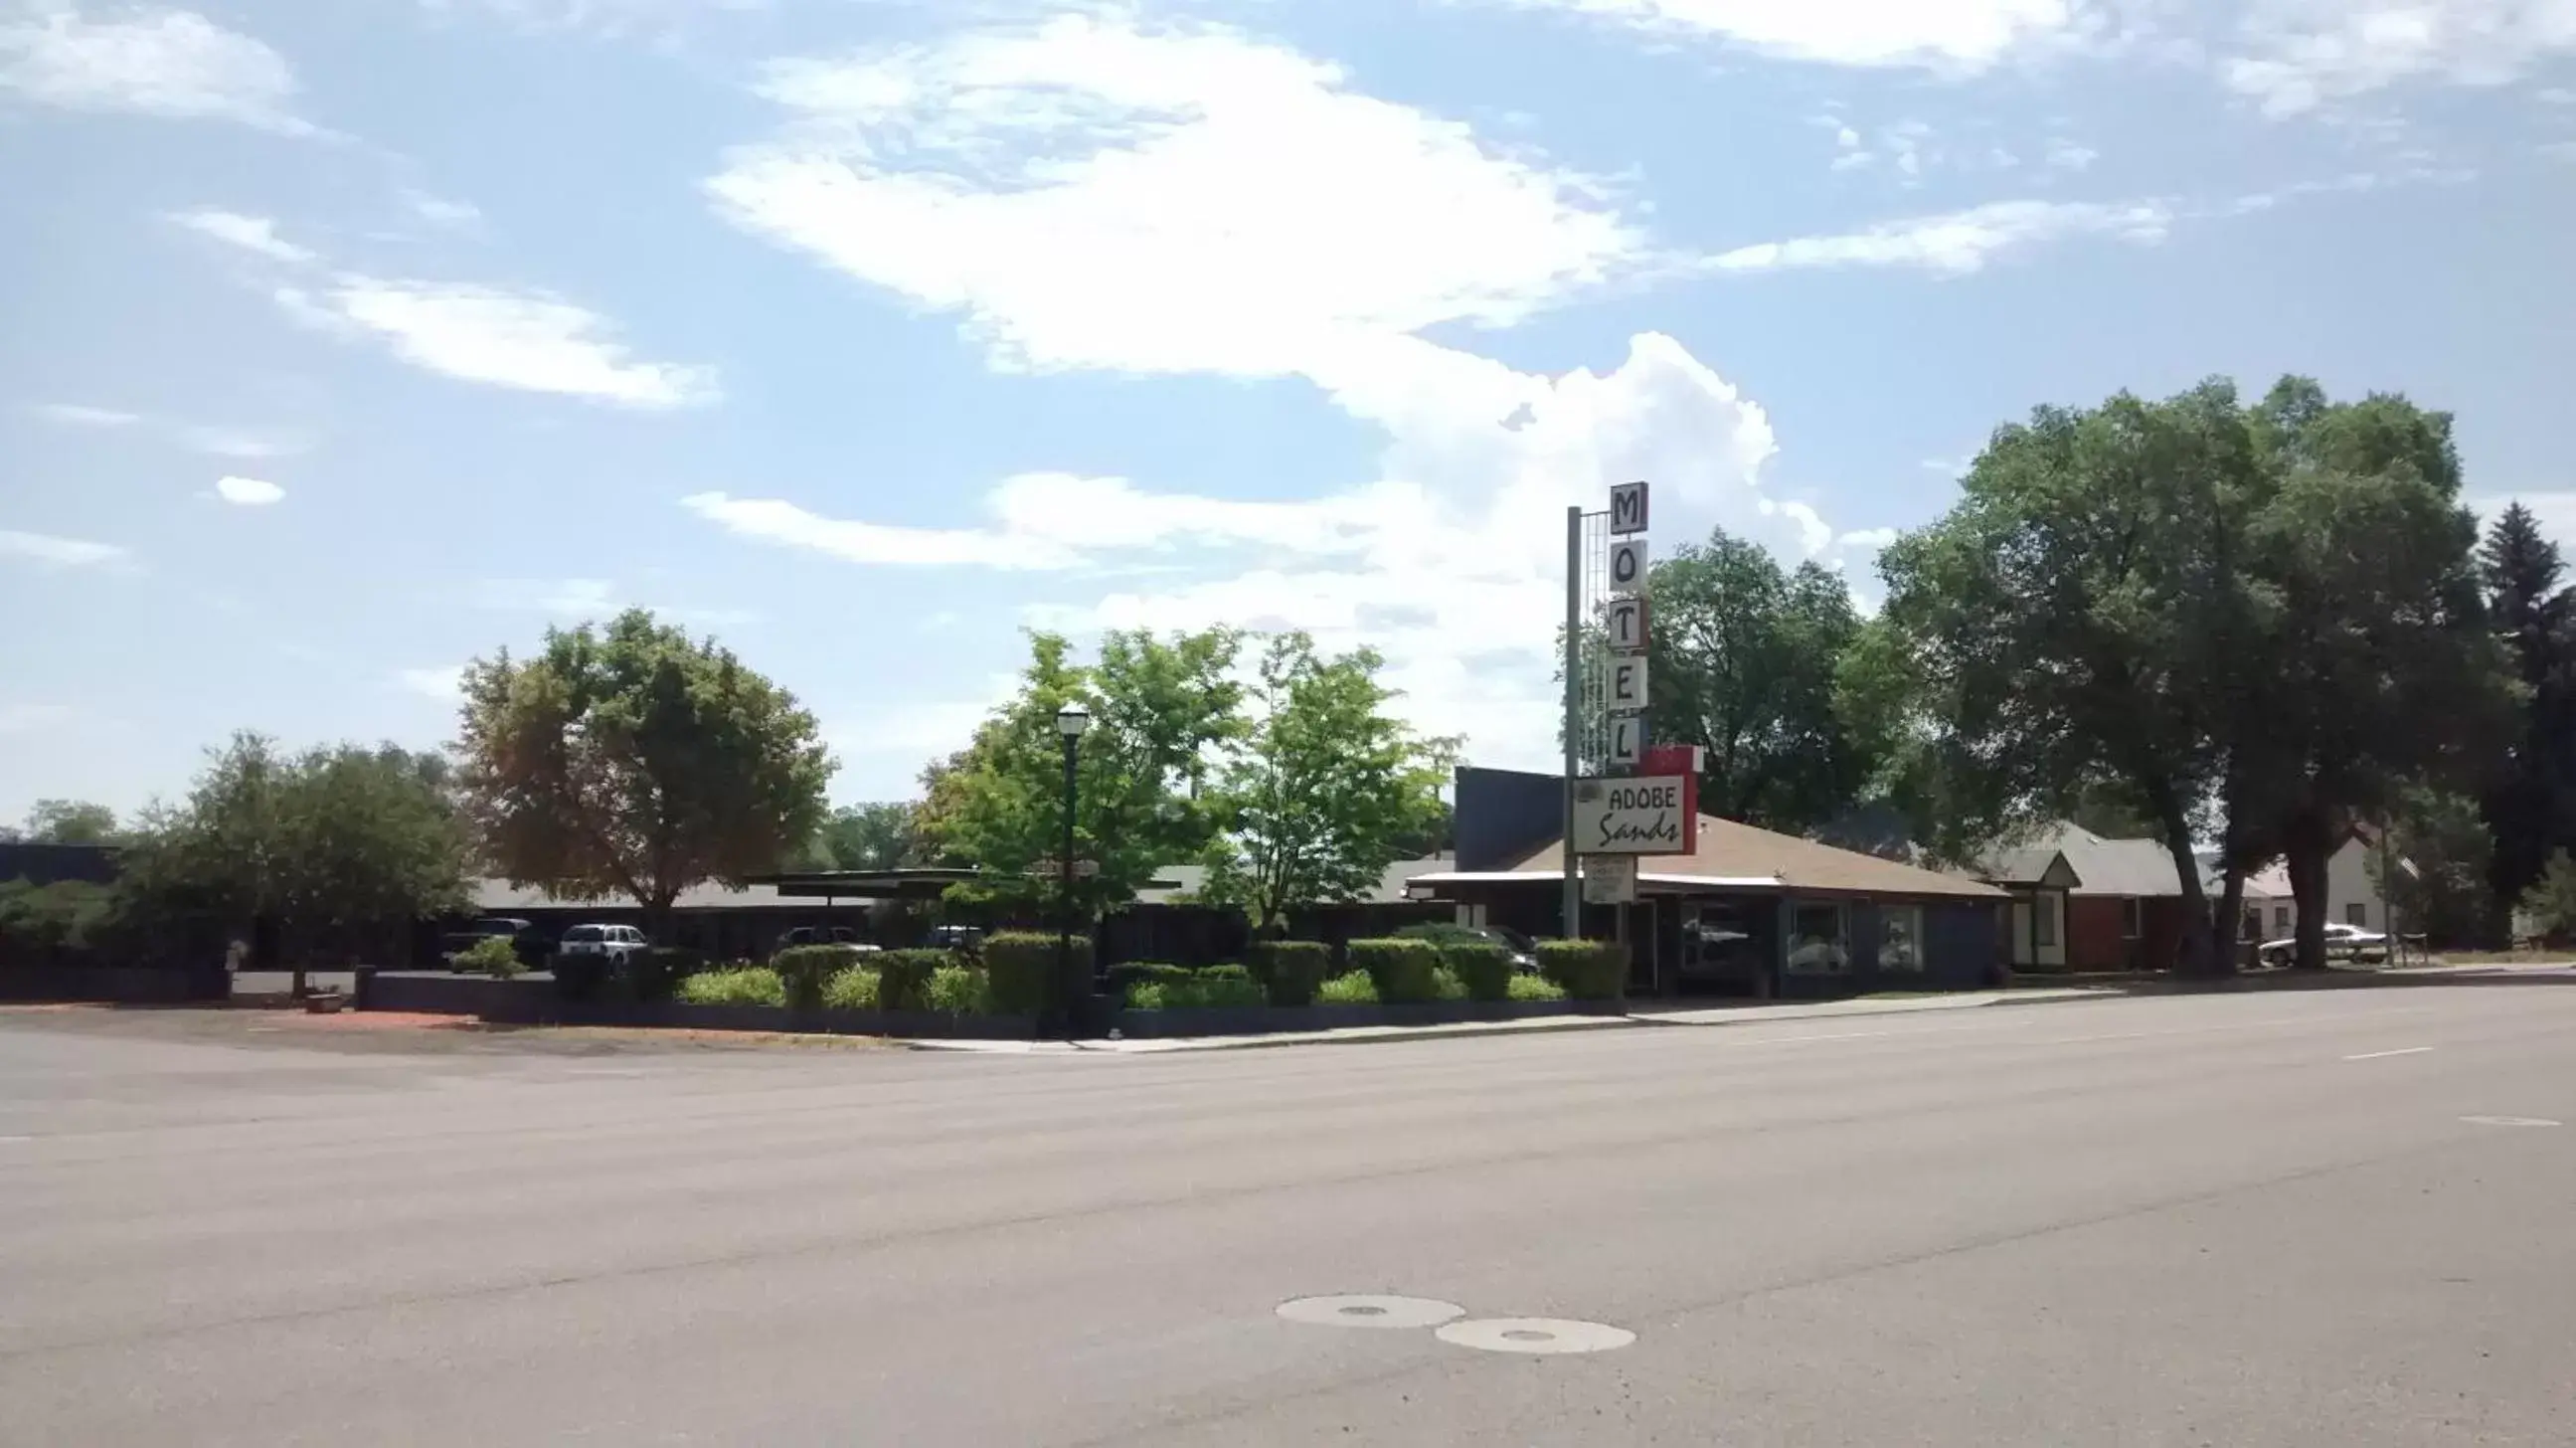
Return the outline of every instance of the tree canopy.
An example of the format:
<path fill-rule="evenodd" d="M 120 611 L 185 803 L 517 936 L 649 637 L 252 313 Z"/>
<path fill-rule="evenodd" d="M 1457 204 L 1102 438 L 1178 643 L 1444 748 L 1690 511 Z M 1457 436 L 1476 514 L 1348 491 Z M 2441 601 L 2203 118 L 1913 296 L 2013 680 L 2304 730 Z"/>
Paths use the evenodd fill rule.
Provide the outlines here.
<path fill-rule="evenodd" d="M 539 652 L 522 661 L 504 652 L 466 667 L 463 685 L 460 785 L 495 870 L 558 899 L 621 893 L 636 900 L 657 931 L 681 890 L 710 879 L 731 883 L 778 868 L 812 837 L 823 816 L 825 785 L 834 766 L 818 737 L 816 721 L 794 698 L 711 640 L 696 640 L 633 609 L 606 626 L 549 631 Z"/>
<path fill-rule="evenodd" d="M 110 807 L 85 801 L 48 798 L 38 800 L 31 809 L 22 829 L 15 832 L 16 837 L 31 843 L 75 845 L 111 844 L 121 837 L 117 817 Z"/>
<path fill-rule="evenodd" d="M 1654 671 L 1647 735 L 1656 744 L 1700 744 L 1706 752 L 1700 802 L 1710 813 L 1797 834 L 1834 821 L 1853 805 L 1880 765 L 1876 749 L 1836 710 L 1836 669 L 1862 628 L 1843 578 L 1811 562 L 1785 571 L 1768 550 L 1720 530 L 1703 545 L 1686 545 L 1652 567 L 1648 590 Z"/>
<path fill-rule="evenodd" d="M 883 871 L 923 864 L 923 842 L 915 820 L 917 806 L 907 801 L 863 803 L 832 810 L 798 855 L 799 868 L 844 871 Z"/>
<path fill-rule="evenodd" d="M 1456 755 L 1456 740 L 1423 738 L 1385 710 L 1395 696 L 1377 681 L 1382 658 L 1369 649 L 1330 659 L 1318 656 L 1309 635 L 1291 632 L 1272 639 L 1264 651 L 1251 697 L 1259 712 L 1222 770 L 1217 795 L 1224 832 L 1209 853 L 1205 899 L 1244 907 L 1256 929 L 1273 929 L 1293 906 L 1358 900 L 1376 885 L 1385 869 L 1442 827 L 1440 791 Z"/>
<path fill-rule="evenodd" d="M 2479 562 L 2491 623 L 2508 651 L 2511 671 L 2520 689 L 2519 714 L 2508 733 L 2499 769 L 2487 785 L 2481 811 L 2494 839 L 2489 879 L 2497 899 L 2514 902 L 2532 887 L 2554 851 L 2576 845 L 2576 609 L 2566 588 L 2563 556 L 2527 508 L 2515 502 L 2493 521 L 2480 549 Z"/>

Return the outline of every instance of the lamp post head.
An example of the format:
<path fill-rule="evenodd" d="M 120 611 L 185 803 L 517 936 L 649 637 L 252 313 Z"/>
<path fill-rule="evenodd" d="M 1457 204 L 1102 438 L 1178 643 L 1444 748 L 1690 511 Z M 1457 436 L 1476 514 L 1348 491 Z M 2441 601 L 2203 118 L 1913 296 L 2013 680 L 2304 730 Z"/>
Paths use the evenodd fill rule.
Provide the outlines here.
<path fill-rule="evenodd" d="M 1070 704 L 1059 710 L 1056 716 L 1056 723 L 1060 735 L 1067 740 L 1077 740 L 1085 733 L 1091 722 L 1091 716 L 1087 709 L 1077 703 Z"/>

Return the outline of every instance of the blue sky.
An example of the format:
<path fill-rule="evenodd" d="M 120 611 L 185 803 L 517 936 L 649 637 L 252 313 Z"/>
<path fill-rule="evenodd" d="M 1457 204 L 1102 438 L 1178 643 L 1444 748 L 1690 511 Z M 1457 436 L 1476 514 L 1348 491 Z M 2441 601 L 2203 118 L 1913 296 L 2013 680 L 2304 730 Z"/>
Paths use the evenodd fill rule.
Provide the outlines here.
<path fill-rule="evenodd" d="M 1497 765 L 1546 759 L 1562 509 L 1630 476 L 1654 479 L 1661 546 L 1722 526 L 1844 570 L 1866 603 L 1887 532 L 1937 516 L 1984 435 L 2033 406 L 2294 370 L 2455 410 L 2475 498 L 2524 497 L 2576 542 L 2566 385 L 2576 341 L 2576 0 L 995 0 L 380 0 L 165 7 L 0 0 L 0 819 L 47 795 L 133 806 L 183 787 L 204 746 L 246 726 L 293 741 L 448 738 L 459 664 L 632 603 L 714 634 L 815 708 L 841 761 L 837 798 L 897 797 L 1007 689 L 1026 627 L 1308 627 L 1330 646 L 1377 645 L 1416 719 Z"/>

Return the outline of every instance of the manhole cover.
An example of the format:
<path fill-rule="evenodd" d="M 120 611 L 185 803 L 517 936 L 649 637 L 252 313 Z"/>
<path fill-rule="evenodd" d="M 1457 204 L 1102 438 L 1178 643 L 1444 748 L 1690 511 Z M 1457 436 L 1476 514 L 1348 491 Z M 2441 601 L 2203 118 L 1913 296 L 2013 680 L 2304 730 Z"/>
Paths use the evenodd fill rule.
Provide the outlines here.
<path fill-rule="evenodd" d="M 2562 1126 L 2561 1122 L 2551 1119 L 2531 1117 L 2474 1115 L 2461 1117 L 2462 1121 L 2468 1124 L 2499 1127 L 2530 1127 L 2541 1128 Z"/>
<path fill-rule="evenodd" d="M 1439 1327 L 1435 1336 L 1454 1345 L 1488 1351 L 1548 1355 L 1592 1353 L 1625 1347 L 1635 1341 L 1635 1333 L 1605 1324 L 1543 1318 L 1504 1318 L 1455 1321 Z"/>
<path fill-rule="evenodd" d="M 1275 1312 L 1288 1321 L 1310 1324 L 1386 1329 L 1412 1329 L 1433 1328 L 1464 1315 L 1464 1307 L 1437 1300 L 1387 1295 L 1343 1295 L 1296 1299 L 1281 1304 Z"/>

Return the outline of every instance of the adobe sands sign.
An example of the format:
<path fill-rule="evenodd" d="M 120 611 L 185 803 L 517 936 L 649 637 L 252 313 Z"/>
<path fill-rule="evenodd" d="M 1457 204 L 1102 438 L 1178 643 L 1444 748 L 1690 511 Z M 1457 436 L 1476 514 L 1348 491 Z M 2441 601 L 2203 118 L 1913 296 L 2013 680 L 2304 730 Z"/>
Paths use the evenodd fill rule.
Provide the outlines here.
<path fill-rule="evenodd" d="M 1608 600 L 1602 616 L 1606 659 L 1607 767 L 1620 777 L 1576 781 L 1571 832 L 1576 852 L 1586 855 L 1670 855 L 1691 853 L 1697 846 L 1697 777 L 1692 751 L 1653 749 L 1646 738 L 1645 717 L 1649 700 L 1649 618 L 1646 596 L 1650 561 L 1648 484 L 1639 481 L 1611 488 L 1609 518 Z"/>

